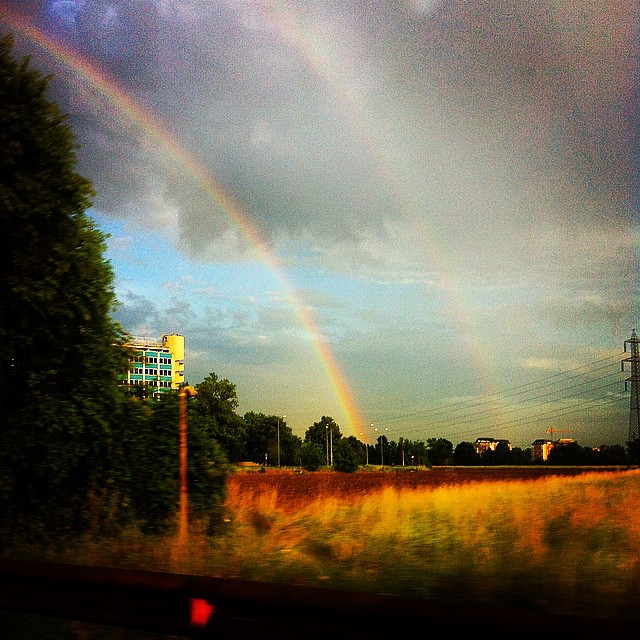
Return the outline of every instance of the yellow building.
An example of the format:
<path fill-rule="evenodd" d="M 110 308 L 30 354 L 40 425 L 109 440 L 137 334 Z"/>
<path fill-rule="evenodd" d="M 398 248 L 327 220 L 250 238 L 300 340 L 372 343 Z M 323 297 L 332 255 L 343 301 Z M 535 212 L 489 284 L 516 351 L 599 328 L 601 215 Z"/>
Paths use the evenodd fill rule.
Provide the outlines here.
<path fill-rule="evenodd" d="M 543 438 L 535 440 L 532 444 L 532 456 L 534 461 L 545 461 L 548 459 L 549 455 L 554 448 L 570 444 L 575 443 L 575 440 L 571 438 L 561 438 L 555 441 Z"/>
<path fill-rule="evenodd" d="M 121 377 L 121 383 L 131 387 L 140 387 L 147 388 L 155 395 L 178 389 L 184 382 L 184 336 L 177 334 L 162 335 L 161 341 L 154 338 L 130 336 L 127 345 L 136 352 L 130 363 L 129 372 Z"/>
<path fill-rule="evenodd" d="M 552 440 L 541 438 L 535 440 L 532 444 L 532 457 L 534 461 L 540 461 L 545 462 L 554 446 L 554 442 Z"/>

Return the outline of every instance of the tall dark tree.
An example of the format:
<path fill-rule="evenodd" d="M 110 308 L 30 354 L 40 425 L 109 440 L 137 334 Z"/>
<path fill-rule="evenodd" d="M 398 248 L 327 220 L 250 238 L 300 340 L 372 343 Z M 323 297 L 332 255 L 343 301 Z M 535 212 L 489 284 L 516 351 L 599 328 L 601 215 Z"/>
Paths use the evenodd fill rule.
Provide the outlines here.
<path fill-rule="evenodd" d="M 504 441 L 499 441 L 496 446 L 495 453 L 495 465 L 507 465 L 512 463 L 513 456 L 512 455 L 512 451 L 508 444 Z"/>
<path fill-rule="evenodd" d="M 272 421 L 270 416 L 263 413 L 248 412 L 243 416 L 245 439 L 245 447 L 246 459 L 258 463 L 264 463 L 267 455 L 267 462 L 270 456 L 273 462 L 273 456 L 268 452 L 273 451 L 276 442 L 277 434 L 276 435 L 277 424 Z"/>
<path fill-rule="evenodd" d="M 274 416 L 268 416 L 262 413 L 249 412 L 244 415 L 245 452 L 247 460 L 259 463 L 265 463 L 265 454 L 267 454 L 267 464 L 277 465 L 278 455 L 278 429 L 280 433 L 280 458 L 282 466 L 292 466 L 300 464 L 300 453 L 301 439 L 295 435 L 282 417 Z"/>
<path fill-rule="evenodd" d="M 640 438 L 636 438 L 636 439 L 626 442 L 626 450 L 628 462 L 629 464 L 633 464 L 640 465 Z"/>
<path fill-rule="evenodd" d="M 237 414 L 238 400 L 235 384 L 226 379 L 219 379 L 216 373 L 212 372 L 199 384 L 195 385 L 197 392 L 194 405 L 194 419 L 198 420 L 205 432 L 222 446 L 230 462 L 242 461 L 246 457 L 245 446 L 244 423 L 242 417 Z"/>
<path fill-rule="evenodd" d="M 302 439 L 293 433 L 292 429 L 285 423 L 280 425 L 280 437 L 281 459 L 281 464 L 284 466 L 299 466 L 301 463 L 301 453 Z"/>
<path fill-rule="evenodd" d="M 336 470 L 341 472 L 350 473 L 357 471 L 360 465 L 360 456 L 359 454 L 348 440 L 344 438 L 340 438 L 334 446 L 334 466 Z"/>
<path fill-rule="evenodd" d="M 379 436 L 378 435 L 376 443 L 374 447 L 375 454 L 374 458 L 374 462 L 378 464 L 382 464 L 384 463 L 389 464 L 388 447 L 389 449 L 389 441 L 386 435 L 383 434 Z"/>
<path fill-rule="evenodd" d="M 111 317 L 115 302 L 112 270 L 105 256 L 105 237 L 86 214 L 94 196 L 91 184 L 76 172 L 76 142 L 57 105 L 46 99 L 48 79 L 30 68 L 29 60 L 14 60 L 12 38 L 0 36 L 0 214 L 3 218 L 0 239 L 0 372 L 0 510 L 13 524 L 23 517 L 46 519 L 48 526 L 80 526 L 87 496 L 102 479 L 109 454 L 109 416 L 118 399 L 115 371 L 125 366 L 122 350 L 113 347 L 122 343 L 122 333 Z"/>
<path fill-rule="evenodd" d="M 511 451 L 511 460 L 510 464 L 517 465 L 530 465 L 532 462 L 532 452 L 530 448 L 524 449 L 520 447 L 513 447 Z"/>
<path fill-rule="evenodd" d="M 429 438 L 427 441 L 427 452 L 429 464 L 438 466 L 447 465 L 453 458 L 453 444 L 449 441 L 443 438 Z"/>
<path fill-rule="evenodd" d="M 325 462 L 330 463 L 331 451 L 331 443 L 335 444 L 342 436 L 340 428 L 333 418 L 326 416 L 322 416 L 321 420 L 309 427 L 305 433 L 304 442 L 309 442 L 318 446 L 325 454 L 325 458 L 330 458 Z"/>
<path fill-rule="evenodd" d="M 581 446 L 576 442 L 570 442 L 568 443 L 554 446 L 547 459 L 547 463 L 551 465 L 584 465 L 591 464 L 593 456 L 592 451 Z"/>
<path fill-rule="evenodd" d="M 606 465 L 625 465 L 629 463 L 629 459 L 624 447 L 619 444 L 610 445 L 602 444 L 594 451 L 595 464 Z"/>
<path fill-rule="evenodd" d="M 304 468 L 309 471 L 315 471 L 325 464 L 325 450 L 320 448 L 318 445 L 310 441 L 306 441 L 302 443 L 300 451 L 301 463 Z"/>
<path fill-rule="evenodd" d="M 413 456 L 412 462 L 417 465 L 425 465 L 429 463 L 428 459 L 427 448 L 423 441 L 408 441 L 406 444 L 406 448 L 408 455 Z"/>
<path fill-rule="evenodd" d="M 179 398 L 177 394 L 165 394 L 159 399 L 149 398 L 145 400 L 135 397 L 126 399 L 113 426 L 114 444 L 112 449 L 113 475 L 101 495 L 105 510 L 126 522 L 133 520 L 145 531 L 156 532 L 174 524 L 179 498 Z M 189 512 L 209 521 L 213 528 L 219 520 L 220 508 L 223 501 L 228 467 L 222 449 L 205 431 L 200 421 L 188 419 L 187 428 L 188 471 L 187 480 Z M 188 400 L 190 407 L 196 402 L 193 398 Z"/>
<path fill-rule="evenodd" d="M 473 443 L 463 441 L 456 445 L 453 455 L 454 464 L 464 466 L 475 466 L 480 464 L 480 457 L 477 452 Z"/>

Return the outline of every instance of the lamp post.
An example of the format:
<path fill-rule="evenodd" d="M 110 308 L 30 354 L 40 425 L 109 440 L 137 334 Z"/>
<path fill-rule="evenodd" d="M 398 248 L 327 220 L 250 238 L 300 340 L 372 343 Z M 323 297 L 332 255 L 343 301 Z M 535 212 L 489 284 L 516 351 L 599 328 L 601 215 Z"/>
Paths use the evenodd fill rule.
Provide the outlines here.
<path fill-rule="evenodd" d="M 381 433 L 380 437 L 379 435 L 380 440 L 381 458 L 381 466 L 383 469 L 384 465 L 383 444 L 383 433 Z M 384 431 L 388 431 L 388 428 L 385 428 Z M 378 431 L 377 427 L 374 431 Z"/>
<path fill-rule="evenodd" d="M 278 417 L 277 428 L 277 465 L 279 469 L 280 467 L 280 420 L 286 418 L 286 414 Z"/>
<path fill-rule="evenodd" d="M 328 425 L 325 425 L 326 433 L 326 466 L 329 466 L 329 451 L 328 436 L 328 432 L 329 428 Z"/>
<path fill-rule="evenodd" d="M 368 443 L 365 442 L 366 460 L 366 466 L 368 466 Z M 366 435 L 362 432 L 359 433 L 360 437 Z"/>
<path fill-rule="evenodd" d="M 179 513 L 179 527 L 178 534 L 179 542 L 182 544 L 186 541 L 188 524 L 188 507 L 187 468 L 187 397 L 198 395 L 196 389 L 191 386 L 182 386 L 179 391 L 180 408 L 179 421 L 179 450 L 180 472 Z"/>
<path fill-rule="evenodd" d="M 330 466 L 333 466 L 333 445 L 332 438 L 333 430 L 334 429 L 330 428 Z"/>

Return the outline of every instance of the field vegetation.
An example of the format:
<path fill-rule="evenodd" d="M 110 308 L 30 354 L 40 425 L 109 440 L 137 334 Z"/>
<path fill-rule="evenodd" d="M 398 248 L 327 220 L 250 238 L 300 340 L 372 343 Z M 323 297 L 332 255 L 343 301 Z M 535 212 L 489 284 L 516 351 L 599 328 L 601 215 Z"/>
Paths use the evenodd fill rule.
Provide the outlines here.
<path fill-rule="evenodd" d="M 133 527 L 108 540 L 87 536 L 79 543 L 48 549 L 48 559 L 90 564 L 176 571 L 263 581 L 273 581 L 397 594 L 423 598 L 477 602 L 530 610 L 640 620 L 640 470 L 553 469 L 553 474 L 529 469 L 524 476 L 517 468 L 456 469 L 346 474 L 323 472 L 305 475 L 284 472 L 232 474 L 228 482 L 223 517 L 214 535 L 207 535 L 207 523 L 192 522 L 189 548 L 177 551 L 171 535 L 146 535 Z"/>

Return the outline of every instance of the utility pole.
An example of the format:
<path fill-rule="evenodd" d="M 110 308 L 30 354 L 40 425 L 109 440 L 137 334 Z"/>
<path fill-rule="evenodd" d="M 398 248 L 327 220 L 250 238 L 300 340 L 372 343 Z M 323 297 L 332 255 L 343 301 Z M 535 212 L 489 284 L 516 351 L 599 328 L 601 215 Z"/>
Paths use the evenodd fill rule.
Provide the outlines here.
<path fill-rule="evenodd" d="M 280 422 L 281 418 L 286 418 L 286 414 L 282 416 L 278 416 L 277 427 L 277 465 L 279 469 L 280 467 Z"/>
<path fill-rule="evenodd" d="M 628 361 L 631 365 L 631 376 L 625 380 L 625 392 L 628 388 L 628 383 L 630 383 L 630 389 L 631 393 L 630 398 L 629 435 L 629 441 L 636 441 L 640 436 L 640 408 L 639 395 L 640 369 L 640 340 L 637 335 L 633 328 L 631 338 L 624 341 L 624 352 L 627 353 L 627 345 L 629 345 L 630 357 L 621 361 L 621 370 L 625 371 L 624 363 Z"/>

